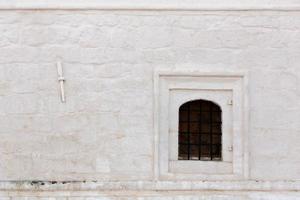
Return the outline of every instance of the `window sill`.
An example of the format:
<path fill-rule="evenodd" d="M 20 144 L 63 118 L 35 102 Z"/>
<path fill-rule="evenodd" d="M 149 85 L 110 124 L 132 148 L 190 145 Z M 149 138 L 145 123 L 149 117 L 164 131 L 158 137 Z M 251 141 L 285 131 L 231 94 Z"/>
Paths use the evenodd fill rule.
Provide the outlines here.
<path fill-rule="evenodd" d="M 197 160 L 193 161 L 189 160 L 185 161 L 181 161 L 177 160 L 178 161 L 169 161 L 169 171 L 172 173 L 180 173 L 184 172 L 190 174 L 232 174 L 233 172 L 232 162 L 216 161 L 201 161 Z"/>

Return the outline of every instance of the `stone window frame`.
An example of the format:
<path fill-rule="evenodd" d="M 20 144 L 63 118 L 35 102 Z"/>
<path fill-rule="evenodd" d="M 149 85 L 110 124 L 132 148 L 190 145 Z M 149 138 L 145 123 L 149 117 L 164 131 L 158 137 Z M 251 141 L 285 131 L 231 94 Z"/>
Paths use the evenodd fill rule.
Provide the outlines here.
<path fill-rule="evenodd" d="M 248 115 L 247 73 L 243 72 L 204 72 L 192 70 L 165 70 L 154 72 L 154 127 L 155 131 L 154 144 L 154 171 L 156 179 L 161 180 L 236 180 L 247 179 L 249 174 L 248 163 Z M 234 138 L 232 141 L 232 162 L 227 163 L 218 161 L 206 162 L 208 161 L 177 161 L 173 159 L 177 157 L 178 147 L 174 143 L 178 142 L 178 135 L 170 134 L 178 124 L 174 124 L 174 121 L 178 120 L 178 110 L 180 105 L 177 103 L 175 107 L 170 104 L 174 91 L 189 91 L 191 96 L 182 97 L 181 104 L 186 101 L 201 97 L 201 91 L 220 91 L 220 93 L 227 92 L 232 93 L 232 102 L 227 100 L 228 105 L 232 103 L 232 138 Z M 207 94 L 203 93 L 203 100 L 211 100 L 217 103 L 221 96 L 213 95 L 207 99 L 204 98 Z M 171 111 L 172 110 L 172 116 L 176 116 L 173 120 L 169 120 Z M 225 165 L 226 170 L 223 170 Z"/>
<path fill-rule="evenodd" d="M 170 86 L 169 97 L 169 102 L 168 118 L 169 124 L 168 149 L 169 153 L 168 160 L 169 160 L 168 167 L 169 167 L 168 171 L 172 173 L 212 174 L 227 174 L 232 172 L 233 153 L 230 148 L 233 146 L 232 141 L 232 119 L 232 105 L 228 105 L 229 101 L 232 97 L 232 91 L 228 90 L 223 91 L 221 90 L 216 90 L 208 91 L 195 88 L 193 89 L 189 88 L 188 91 L 184 91 L 183 85 L 179 85 L 175 83 L 174 85 Z M 222 153 L 223 161 L 190 161 L 178 160 L 178 124 L 179 120 L 178 117 L 179 107 L 184 103 L 196 99 L 201 99 L 211 101 L 217 104 L 221 107 L 222 113 L 222 119 L 223 123 L 222 130 Z M 163 139 L 163 136 L 159 138 Z M 166 148 L 166 146 L 162 147 L 162 148 Z M 174 82 L 170 84 L 174 84 Z"/>

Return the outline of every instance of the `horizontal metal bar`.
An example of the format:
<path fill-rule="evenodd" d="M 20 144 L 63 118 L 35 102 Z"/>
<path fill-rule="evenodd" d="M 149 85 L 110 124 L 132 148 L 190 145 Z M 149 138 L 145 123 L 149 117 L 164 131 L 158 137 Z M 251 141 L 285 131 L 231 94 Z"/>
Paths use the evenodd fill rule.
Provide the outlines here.
<path fill-rule="evenodd" d="M 187 145 L 194 146 L 210 146 L 211 144 L 206 144 L 200 143 L 202 144 L 194 143 L 189 143 L 191 144 L 187 143 L 179 143 L 180 145 L 184 145 L 189 146 Z M 214 146 L 221 146 L 221 144 L 212 144 Z"/>
<path fill-rule="evenodd" d="M 220 124 L 221 126 L 222 122 L 220 121 L 213 121 L 215 122 L 205 123 L 201 122 L 202 126 L 204 123 L 204 125 L 207 124 Z M 180 121 L 180 123 L 199 123 L 200 124 L 198 121 Z"/>
<path fill-rule="evenodd" d="M 196 135 L 200 134 L 203 135 L 201 134 L 206 135 L 210 135 L 210 132 L 200 132 L 202 133 L 194 132 L 190 132 L 191 135 Z M 212 135 L 221 135 L 221 132 L 212 132 Z M 182 132 L 178 133 L 181 134 L 185 136 L 186 135 L 190 133 L 187 132 Z"/>

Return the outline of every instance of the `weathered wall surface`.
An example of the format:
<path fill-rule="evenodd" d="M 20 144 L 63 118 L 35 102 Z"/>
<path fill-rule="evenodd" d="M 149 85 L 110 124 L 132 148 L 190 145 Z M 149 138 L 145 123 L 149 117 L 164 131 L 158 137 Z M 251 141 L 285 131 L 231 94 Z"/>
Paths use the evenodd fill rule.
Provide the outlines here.
<path fill-rule="evenodd" d="M 36 11 L 8 11 L 0 11 L 0 179 L 4 181 L 39 180 L 60 181 L 85 180 L 114 185 L 118 181 L 140 181 L 127 192 L 112 192 L 109 187 L 100 192 L 77 193 L 58 191 L 81 190 L 82 186 L 75 187 L 57 186 L 45 194 L 40 191 L 47 186 L 15 182 L 3 182 L 1 193 L 5 200 L 14 197 L 13 199 L 38 199 L 46 199 L 57 196 L 62 200 L 67 198 L 76 199 L 105 199 L 243 199 L 299 199 L 300 177 L 300 12 L 268 11 L 193 11 L 189 12 L 153 11 Z M 213 181 L 198 187 L 181 182 L 173 188 L 164 187 L 164 183 L 151 186 L 153 178 L 153 73 L 154 69 L 194 69 L 200 71 L 249 71 L 249 90 L 250 116 L 249 121 L 250 181 L 236 182 L 227 182 L 214 190 Z M 66 82 L 66 104 L 60 103 L 56 64 L 58 60 L 62 60 Z M 118 191 L 127 189 L 129 183 L 114 189 Z M 91 184 L 86 190 L 102 187 Z M 29 189 L 23 193 L 17 191 Z"/>

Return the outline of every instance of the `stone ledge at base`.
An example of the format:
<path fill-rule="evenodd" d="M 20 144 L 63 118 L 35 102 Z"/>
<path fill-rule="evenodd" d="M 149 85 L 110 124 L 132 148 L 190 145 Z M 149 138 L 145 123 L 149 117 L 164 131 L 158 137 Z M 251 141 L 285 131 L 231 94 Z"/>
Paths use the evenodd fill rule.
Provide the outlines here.
<path fill-rule="evenodd" d="M 73 191 L 163 191 L 161 192 L 170 191 L 254 191 L 277 192 L 300 192 L 300 181 L 176 181 L 178 182 L 170 181 L 96 181 L 67 181 L 63 182 L 51 181 L 9 181 L 0 183 L 0 191 L 33 191 Z"/>
<path fill-rule="evenodd" d="M 30 192 L 0 193 L 0 200 L 300 200 L 300 192 L 221 192 L 217 191 L 209 192 L 198 192 L 182 191 L 178 192 L 174 191 L 166 192 L 151 192 L 131 191 L 122 193 L 114 191 L 107 191 L 103 192 L 55 192 L 51 193 L 47 192 Z"/>

